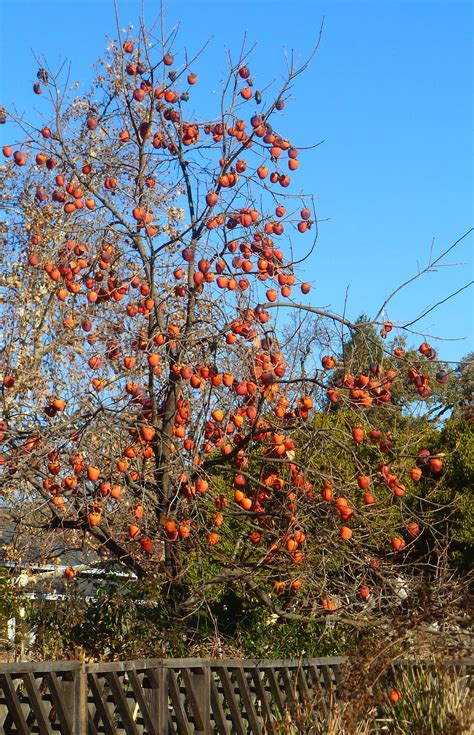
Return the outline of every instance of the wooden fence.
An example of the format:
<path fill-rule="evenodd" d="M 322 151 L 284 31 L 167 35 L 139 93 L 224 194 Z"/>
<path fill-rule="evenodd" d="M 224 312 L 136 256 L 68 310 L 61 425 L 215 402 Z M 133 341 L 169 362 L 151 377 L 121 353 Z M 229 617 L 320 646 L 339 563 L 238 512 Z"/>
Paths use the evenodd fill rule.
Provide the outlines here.
<path fill-rule="evenodd" d="M 323 706 L 329 692 L 341 676 L 344 658 L 336 657 L 304 660 L 256 660 L 154 659 L 113 663 L 85 664 L 78 662 L 45 662 L 0 664 L 0 733 L 7 735 L 52 735 L 56 733 L 63 735 L 260 735 L 272 732 L 272 723 L 280 721 L 285 711 L 293 712 L 303 703 L 319 695 L 318 706 Z M 467 668 L 471 669 L 473 661 L 469 661 Z"/>
<path fill-rule="evenodd" d="M 22 663 L 0 665 L 0 729 L 5 735 L 38 733 L 42 735 L 160 735 L 205 735 L 258 734 L 268 732 L 271 724 L 298 699 L 308 699 L 311 692 L 331 687 L 338 677 L 338 669 L 344 661 L 340 657 L 303 661 L 266 661 L 185 659 L 181 660 L 147 660 L 85 665 L 78 662 Z"/>

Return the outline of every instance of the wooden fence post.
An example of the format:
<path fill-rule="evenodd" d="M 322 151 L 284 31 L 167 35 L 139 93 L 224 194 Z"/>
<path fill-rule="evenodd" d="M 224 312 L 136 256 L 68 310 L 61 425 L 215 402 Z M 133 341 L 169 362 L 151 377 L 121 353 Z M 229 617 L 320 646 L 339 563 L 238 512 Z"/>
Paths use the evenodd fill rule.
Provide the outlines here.
<path fill-rule="evenodd" d="M 211 709 L 210 684 L 211 671 L 208 665 L 192 670 L 192 689 L 195 695 L 197 705 L 200 715 L 201 721 L 195 731 L 195 735 L 209 735 L 211 731 L 210 718 Z"/>
<path fill-rule="evenodd" d="M 58 667 L 57 672 L 52 668 L 46 675 L 52 701 L 58 719 L 63 732 L 72 735 L 87 735 L 87 681 L 84 663 L 78 662 L 72 668 L 62 669 Z"/>
<path fill-rule="evenodd" d="M 146 670 L 146 676 L 151 686 L 147 690 L 145 696 L 149 713 L 155 724 L 155 735 L 168 735 L 168 719 L 169 715 L 168 696 L 168 673 L 166 667 L 161 663 L 160 665 Z"/>
<path fill-rule="evenodd" d="M 157 694 L 158 720 L 158 735 L 168 735 L 168 719 L 169 715 L 168 696 L 168 670 L 162 665 L 159 671 L 159 684 Z"/>
<path fill-rule="evenodd" d="M 73 735 L 87 735 L 88 717 L 87 681 L 87 675 L 84 661 L 74 673 L 74 704 L 73 727 Z"/>

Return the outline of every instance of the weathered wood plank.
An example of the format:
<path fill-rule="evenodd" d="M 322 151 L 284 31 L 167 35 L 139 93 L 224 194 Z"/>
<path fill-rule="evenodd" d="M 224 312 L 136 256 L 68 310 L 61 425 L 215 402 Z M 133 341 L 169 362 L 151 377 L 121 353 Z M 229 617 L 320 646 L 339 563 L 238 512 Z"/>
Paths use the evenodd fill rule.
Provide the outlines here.
<path fill-rule="evenodd" d="M 219 676 L 224 690 L 225 702 L 229 709 L 231 715 L 233 727 L 236 735 L 246 735 L 246 728 L 241 715 L 241 708 L 237 698 L 235 689 L 232 683 L 230 673 L 228 668 L 223 666 L 214 667 Z"/>
<path fill-rule="evenodd" d="M 75 706 L 73 728 L 74 726 L 74 735 L 88 735 L 88 709 L 87 686 L 87 678 L 84 664 L 82 664 L 81 668 L 73 673 L 74 681 L 74 698 Z"/>
<path fill-rule="evenodd" d="M 262 672 L 257 668 L 250 668 L 249 670 L 251 674 L 258 699 L 260 703 L 264 725 L 267 730 L 269 730 L 274 719 L 274 714 L 271 708 L 271 704 L 269 700 L 269 693 L 266 688 L 262 676 Z"/>
<path fill-rule="evenodd" d="M 276 675 L 275 670 L 268 668 L 265 672 L 267 676 L 271 692 L 276 705 L 278 708 L 281 715 L 286 709 L 286 704 L 279 684 Z"/>
<path fill-rule="evenodd" d="M 314 694 L 321 706 L 324 712 L 328 713 L 329 703 L 325 694 L 325 691 L 322 685 L 320 675 L 320 670 L 315 666 L 308 666 L 308 672 L 312 683 L 312 687 Z"/>
<path fill-rule="evenodd" d="M 96 708 L 96 711 L 102 721 L 103 727 L 106 735 L 117 735 L 117 731 L 109 710 L 106 699 L 104 701 L 104 694 L 97 673 L 90 672 L 87 676 L 88 681 L 93 697 L 93 702 Z"/>
<path fill-rule="evenodd" d="M 190 706 L 195 725 L 195 734 L 202 733 L 205 735 L 209 732 L 210 726 L 210 672 L 209 668 L 203 668 L 190 670 L 186 668 L 181 670 L 186 693 L 186 697 Z"/>
<path fill-rule="evenodd" d="M 54 671 L 54 672 L 73 671 L 82 668 L 82 663 L 79 661 L 69 661 L 65 662 L 61 661 L 50 661 L 40 662 L 37 661 L 33 662 L 0 663 L 0 673 L 8 673 L 18 675 L 29 672 L 39 674 Z"/>
<path fill-rule="evenodd" d="M 145 697 L 157 731 L 157 735 L 167 735 L 172 731 L 169 722 L 169 706 L 168 695 L 169 691 L 168 680 L 168 669 L 161 667 L 155 667 L 145 670 L 146 679 L 150 686 L 145 689 Z"/>
<path fill-rule="evenodd" d="M 62 683 L 54 671 L 46 672 L 43 680 L 47 683 L 57 718 L 62 729 L 62 735 L 74 735 L 73 728 L 73 719 L 72 719 L 74 708 L 72 703 L 67 701 L 62 688 Z"/>
<path fill-rule="evenodd" d="M 332 673 L 332 676 L 335 683 L 337 683 L 341 680 L 342 676 L 342 666 L 340 665 L 334 666 L 336 665 L 331 665 L 328 667 Z"/>
<path fill-rule="evenodd" d="M 262 724 L 257 714 L 255 703 L 255 699 L 252 695 L 250 690 L 244 668 L 240 667 L 233 670 L 233 671 L 240 694 L 241 704 L 244 707 L 251 730 L 252 735 L 261 735 L 262 731 Z"/>
<path fill-rule="evenodd" d="M 10 674 L 6 672 L 0 675 L 0 686 L 3 690 L 5 694 L 6 706 L 19 735 L 30 735 L 30 730 L 23 712 L 23 709 L 12 678 Z"/>
<path fill-rule="evenodd" d="M 105 674 L 105 678 L 109 685 L 113 697 L 114 703 L 119 714 L 124 728 L 127 735 L 140 735 L 137 727 L 132 717 L 128 704 L 127 698 L 124 690 L 123 683 L 119 678 L 117 671 L 112 671 Z"/>
<path fill-rule="evenodd" d="M 297 689 L 299 696 L 300 702 L 309 702 L 312 697 L 312 693 L 308 687 L 306 675 L 306 668 L 302 667 L 299 667 L 296 672 Z"/>
<path fill-rule="evenodd" d="M 52 729 L 44 703 L 44 701 L 34 676 L 32 673 L 28 672 L 23 674 L 23 679 L 28 696 L 29 702 L 37 723 L 40 735 L 52 735 Z"/>
<path fill-rule="evenodd" d="M 87 715 L 87 735 L 98 735 L 98 731 L 94 719 L 90 710 L 88 710 Z"/>
<path fill-rule="evenodd" d="M 227 719 L 223 708 L 216 681 L 214 677 L 214 671 L 211 671 L 211 679 L 210 683 L 211 695 L 211 709 L 213 718 L 219 735 L 229 735 L 231 724 Z"/>
<path fill-rule="evenodd" d="M 175 671 L 171 667 L 168 671 L 169 690 L 173 707 L 173 713 L 176 719 L 179 729 L 179 735 L 193 735 L 184 705 L 177 678 Z"/>
<path fill-rule="evenodd" d="M 147 659 L 117 662 L 106 662 L 85 664 L 86 673 L 99 673 L 109 671 L 115 671 L 142 670 L 162 667 L 179 669 L 188 668 L 213 667 L 217 663 L 215 659 L 188 658 L 190 659 Z M 250 668 L 257 667 L 262 670 L 268 668 L 272 668 L 284 666 L 291 667 L 302 666 L 306 668 L 310 666 L 327 666 L 336 667 L 346 662 L 345 657 L 327 657 L 323 658 L 283 659 L 220 659 L 218 663 L 231 668 L 239 667 Z M 0 672 L 17 675 L 29 672 L 38 674 L 50 671 L 60 672 L 81 669 L 83 664 L 77 661 L 47 661 L 43 662 L 22 662 L 0 663 Z M 474 668 L 474 658 L 468 657 L 460 661 L 447 659 L 445 666 L 464 666 L 468 669 Z M 397 663 L 397 667 L 406 664 L 410 665 L 414 662 L 401 661 Z"/>
<path fill-rule="evenodd" d="M 324 682 L 324 689 L 332 690 L 333 684 L 332 670 L 330 666 L 324 665 L 320 667 L 321 674 Z"/>
<path fill-rule="evenodd" d="M 2 703 L 3 714 L 1 709 L 0 711 L 3 719 L 0 721 L 3 723 L 4 733 L 10 733 L 14 727 L 14 722 L 11 714 L 5 707 L 3 710 L 3 705 Z"/>
<path fill-rule="evenodd" d="M 164 659 L 143 659 L 139 660 L 130 660 L 114 662 L 107 662 L 91 663 L 85 664 L 86 673 L 92 673 L 101 674 L 112 671 L 122 672 L 126 672 L 132 669 L 137 670 L 153 669 L 162 667 L 164 663 Z"/>
<path fill-rule="evenodd" d="M 281 679 L 285 693 L 285 701 L 287 709 L 294 710 L 296 705 L 295 688 L 292 681 L 287 667 L 279 667 L 277 670 L 281 678 Z"/>
<path fill-rule="evenodd" d="M 136 700 L 139 706 L 142 717 L 145 724 L 146 731 L 148 735 L 159 735 L 158 731 L 154 725 L 158 723 L 152 717 L 150 710 L 149 712 L 148 704 L 145 698 L 145 691 L 136 672 L 131 670 L 128 673 L 129 680 Z"/>

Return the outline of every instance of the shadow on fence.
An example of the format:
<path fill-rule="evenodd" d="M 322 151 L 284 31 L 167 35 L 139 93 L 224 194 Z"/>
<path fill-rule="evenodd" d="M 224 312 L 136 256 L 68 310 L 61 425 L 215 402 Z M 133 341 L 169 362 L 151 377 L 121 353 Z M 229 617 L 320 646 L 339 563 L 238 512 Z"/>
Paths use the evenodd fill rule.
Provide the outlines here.
<path fill-rule="evenodd" d="M 86 664 L 79 662 L 60 662 L 0 664 L 0 731 L 6 735 L 52 735 L 57 732 L 63 735 L 235 735 L 263 735 L 272 731 L 272 724 L 281 721 L 283 711 L 292 711 L 315 697 L 328 696 L 341 676 L 345 658 L 336 657 L 304 660 L 258 660 L 154 659 L 113 663 Z"/>

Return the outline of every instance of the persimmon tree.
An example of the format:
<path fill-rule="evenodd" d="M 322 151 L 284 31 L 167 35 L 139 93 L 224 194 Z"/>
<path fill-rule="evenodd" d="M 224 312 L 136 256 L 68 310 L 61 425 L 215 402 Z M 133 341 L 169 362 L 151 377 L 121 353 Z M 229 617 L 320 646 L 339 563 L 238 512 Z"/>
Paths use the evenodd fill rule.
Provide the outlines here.
<path fill-rule="evenodd" d="M 306 152 L 286 136 L 282 112 L 295 79 L 307 68 L 290 60 L 280 88 L 265 87 L 244 52 L 230 63 L 220 96 L 211 101 L 194 70 L 200 59 L 175 52 L 176 36 L 157 38 L 143 29 L 138 36 L 111 42 L 90 89 L 81 96 L 63 68 L 55 72 L 43 60 L 32 89 L 41 101 L 44 119 L 32 123 L 10 111 L 5 113 L 18 138 L 3 148 L 2 178 L 4 222 L 2 317 L 5 341 L 2 353 L 1 494 L 16 529 L 16 559 L 40 552 L 44 559 L 61 555 L 67 549 L 119 563 L 141 579 L 148 579 L 178 601 L 179 611 L 192 611 L 230 585 L 240 585 L 277 615 L 294 619 L 331 614 L 360 625 L 400 603 L 400 571 L 414 579 L 428 568 L 418 539 L 436 534 L 435 509 L 416 502 L 418 481 L 437 482 L 443 462 L 419 442 L 416 419 L 431 394 L 428 366 L 436 362 L 436 352 L 424 341 L 415 361 L 385 340 L 394 324 L 378 319 L 357 324 L 306 302 L 311 288 L 303 259 L 315 245 L 318 217 L 312 195 L 301 193 L 297 170 Z M 391 401 L 397 383 L 404 383 L 403 443 L 396 440 L 402 409 Z M 347 335 L 361 336 L 356 358 L 340 348 Z M 441 385 L 449 376 L 438 370 Z"/>

